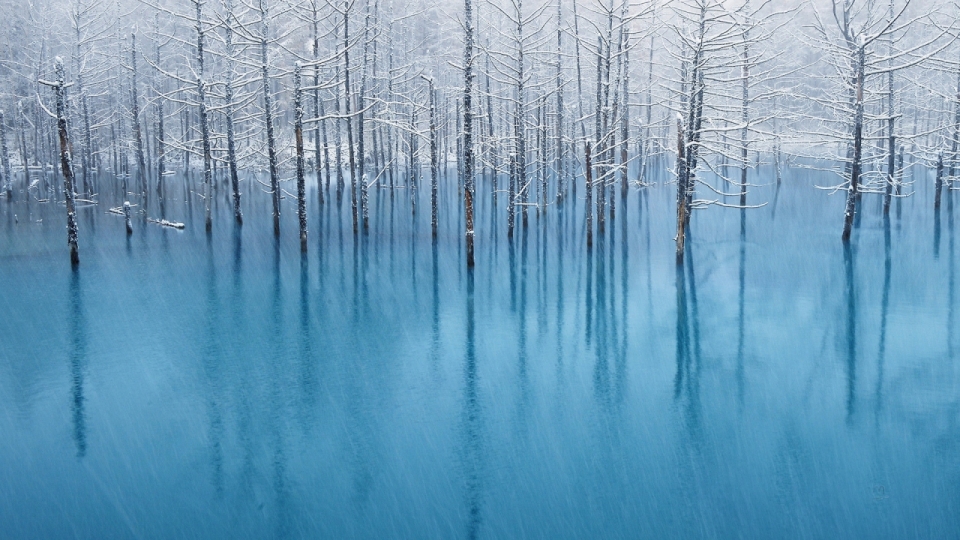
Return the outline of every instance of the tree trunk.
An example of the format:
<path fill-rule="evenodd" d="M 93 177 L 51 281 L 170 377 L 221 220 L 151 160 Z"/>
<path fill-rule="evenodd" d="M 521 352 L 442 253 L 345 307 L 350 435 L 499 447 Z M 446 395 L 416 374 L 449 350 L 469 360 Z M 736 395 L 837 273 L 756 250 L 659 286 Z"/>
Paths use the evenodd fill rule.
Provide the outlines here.
<path fill-rule="evenodd" d="M 132 126 L 136 153 L 138 181 L 141 193 L 145 204 L 147 192 L 146 165 L 144 155 L 144 150 L 143 139 L 139 115 L 138 81 L 137 62 L 136 34 L 131 34 L 131 61 L 132 71 L 131 92 L 132 106 L 131 110 L 132 120 Z"/>
<path fill-rule="evenodd" d="M 853 152 L 850 170 L 851 175 L 846 202 L 844 226 L 842 237 L 843 242 L 849 242 L 856 209 L 856 204 L 859 197 L 859 179 L 861 171 L 862 141 L 864 106 L 863 101 L 864 89 L 865 49 L 861 47 L 857 50 L 855 63 L 856 69 L 855 82 L 855 104 L 853 134 Z"/>
<path fill-rule="evenodd" d="M 235 76 L 234 65 L 233 28 L 229 20 L 225 25 L 225 39 L 229 65 L 228 71 L 228 79 L 225 84 L 225 117 L 227 136 L 227 157 L 233 198 L 234 214 L 237 225 L 243 225 L 243 219 L 241 205 L 241 195 L 238 174 L 234 127 L 234 118 L 233 87 Z M 232 0 L 227 0 L 227 15 L 231 20 L 234 18 Z"/>
<path fill-rule="evenodd" d="M 264 111 L 267 141 L 272 200 L 273 204 L 273 220 L 275 237 L 280 235 L 280 207 L 281 193 L 279 185 L 279 180 L 277 158 L 272 112 L 272 101 L 269 83 L 268 50 L 268 29 L 266 0 L 259 0 L 259 4 L 261 31 L 260 42 L 261 70 L 264 104 Z"/>
<path fill-rule="evenodd" d="M 365 168 L 366 162 L 364 113 L 368 66 L 368 49 L 370 26 L 370 2 L 367 0 L 365 10 L 364 36 L 362 57 L 360 90 L 357 97 L 358 127 L 358 173 L 360 181 L 359 189 L 362 214 L 362 224 L 364 232 L 369 229 L 369 214 L 367 205 L 368 199 L 368 189 Z"/>
<path fill-rule="evenodd" d="M 209 232 L 212 228 L 211 208 L 210 204 L 212 185 L 212 158 L 209 131 L 209 125 L 206 104 L 206 82 L 204 78 L 204 34 L 202 16 L 202 1 L 196 0 L 195 4 L 196 8 L 197 52 L 197 87 L 199 107 L 199 119 L 201 134 L 201 140 L 204 163 L 203 175 L 204 189 L 205 229 Z"/>
<path fill-rule="evenodd" d="M 303 128 L 302 79 L 302 67 L 298 61 L 295 66 L 294 77 L 294 105 L 295 125 L 296 159 L 297 203 L 300 235 L 300 242 L 301 252 L 307 252 L 307 223 L 305 193 L 304 162 Z"/>
<path fill-rule="evenodd" d="M 747 35 L 745 34 L 743 47 L 742 66 L 742 91 L 741 114 L 742 125 L 741 132 L 740 197 L 740 206 L 746 206 L 748 154 L 749 120 L 749 46 L 746 40 Z"/>
<path fill-rule="evenodd" d="M 327 184 L 330 174 L 326 127 L 326 121 L 322 120 L 314 127 L 314 138 L 315 174 L 317 183 L 318 199 L 319 204 L 324 204 L 324 195 L 321 162 L 321 134 L 322 136 L 323 164 L 325 168 Z M 312 5 L 312 21 L 313 39 L 312 50 L 314 63 L 313 90 L 313 108 L 314 116 L 318 118 L 326 115 L 322 110 L 322 104 L 319 93 L 320 79 L 319 50 L 319 16 L 316 1 Z"/>
<path fill-rule="evenodd" d="M 466 260 L 467 267 L 471 269 L 474 265 L 474 211 L 473 202 L 474 188 L 473 123 L 472 96 L 474 41 L 473 16 L 471 0 L 464 0 L 465 18 L 464 80 L 463 117 L 464 185 Z"/>
<path fill-rule="evenodd" d="M 943 155 L 941 151 L 938 155 L 938 159 L 936 172 L 935 189 L 935 198 L 934 209 L 939 211 L 941 204 L 941 194 L 943 186 L 943 174 L 944 170 Z"/>
<path fill-rule="evenodd" d="M 157 82 L 156 110 L 157 122 L 156 136 L 157 154 L 157 194 L 162 206 L 164 197 L 165 156 L 165 152 L 164 97 L 161 90 L 162 86 Z M 161 60 L 159 41 L 156 50 L 156 64 L 159 68 Z"/>
<path fill-rule="evenodd" d="M 429 82 L 429 86 L 430 128 L 431 176 L 431 221 L 432 237 L 436 240 L 438 232 L 438 155 L 437 140 L 436 107 L 435 92 L 432 78 Z"/>
<path fill-rule="evenodd" d="M 2 173 L 2 182 L 0 182 L 0 186 L 4 191 L 8 201 L 12 201 L 12 179 L 9 160 L 6 132 L 6 126 L 3 111 L 0 109 L 0 173 Z"/>
<path fill-rule="evenodd" d="M 343 170 L 342 139 L 342 119 L 340 118 L 341 108 L 341 96 L 339 95 L 340 83 L 340 65 L 337 61 L 335 69 L 335 76 L 336 82 L 335 89 L 335 99 L 334 108 L 336 117 L 335 130 L 335 165 L 337 177 L 337 203 L 338 209 L 342 199 L 342 193 L 344 185 Z M 337 41 L 335 44 L 335 52 L 339 53 L 339 46 Z"/>
<path fill-rule="evenodd" d="M 630 37 L 624 32 L 622 49 L 623 51 L 622 79 L 621 116 L 621 131 L 620 152 L 621 196 L 625 198 L 628 190 L 628 172 L 629 166 L 628 155 L 629 133 L 629 45 L 627 41 Z"/>
<path fill-rule="evenodd" d="M 58 130 L 60 147 L 60 159 L 63 178 L 63 187 L 66 204 L 67 218 L 68 244 L 70 251 L 71 264 L 75 266 L 79 264 L 78 243 L 78 234 L 75 205 L 75 194 L 73 170 L 70 141 L 68 137 L 65 110 L 66 97 L 64 69 L 62 61 L 58 56 L 55 67 L 56 81 L 54 88 L 56 93 L 56 106 Z"/>
<path fill-rule="evenodd" d="M 588 248 L 592 247 L 593 241 L 592 194 L 593 185 L 591 155 L 591 147 L 589 142 L 585 142 L 585 185 L 586 189 L 585 208 L 586 232 L 586 242 Z"/>
<path fill-rule="evenodd" d="M 684 256 L 686 227 L 688 222 L 686 199 L 687 186 L 688 178 L 686 152 L 686 142 L 684 136 L 684 129 L 682 118 L 678 116 L 677 123 L 677 135 L 678 139 L 677 144 L 677 181 L 678 185 L 677 190 L 677 223 L 676 246 L 676 260 L 678 264 L 682 264 Z"/>
<path fill-rule="evenodd" d="M 354 145 L 353 124 L 351 117 L 351 98 L 349 52 L 349 11 L 350 3 L 344 1 L 343 23 L 344 29 L 343 43 L 344 51 L 344 86 L 347 135 L 348 155 L 351 177 L 351 202 L 353 230 L 355 234 L 359 231 L 358 196 L 357 185 L 357 165 Z"/>
<path fill-rule="evenodd" d="M 555 89 L 556 97 L 556 128 L 555 159 L 555 173 L 557 177 L 557 188 L 556 203 L 561 203 L 565 195 L 566 167 L 563 139 L 563 114 L 564 102 L 562 74 L 562 13 L 561 8 L 563 0 L 557 0 L 557 18 L 556 85 Z"/>

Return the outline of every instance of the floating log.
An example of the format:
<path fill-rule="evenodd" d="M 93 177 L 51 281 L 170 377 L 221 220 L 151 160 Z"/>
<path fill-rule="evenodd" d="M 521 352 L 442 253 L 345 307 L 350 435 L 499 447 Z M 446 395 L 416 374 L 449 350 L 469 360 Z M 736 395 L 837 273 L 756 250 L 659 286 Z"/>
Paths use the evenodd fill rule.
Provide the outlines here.
<path fill-rule="evenodd" d="M 159 220 L 148 218 L 146 222 L 157 224 L 161 226 L 182 230 L 185 228 L 185 224 L 180 222 L 172 222 L 165 219 L 161 219 Z"/>

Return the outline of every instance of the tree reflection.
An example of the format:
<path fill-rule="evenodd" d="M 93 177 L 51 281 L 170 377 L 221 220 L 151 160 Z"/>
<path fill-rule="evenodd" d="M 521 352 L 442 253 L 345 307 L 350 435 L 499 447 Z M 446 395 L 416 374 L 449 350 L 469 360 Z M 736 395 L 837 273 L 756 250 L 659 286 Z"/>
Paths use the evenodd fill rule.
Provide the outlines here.
<path fill-rule="evenodd" d="M 699 339 L 698 305 L 696 297 L 696 276 L 694 270 L 693 242 L 688 238 L 685 248 L 686 253 L 682 263 L 676 265 L 676 358 L 677 366 L 674 384 L 674 398 L 678 405 L 684 422 L 685 438 L 697 450 L 701 436 L 700 371 L 701 353 Z"/>
<path fill-rule="evenodd" d="M 70 348 L 69 357 L 71 376 L 71 407 L 73 427 L 73 437 L 76 447 L 76 454 L 78 458 L 83 458 L 87 450 L 84 387 L 84 374 L 87 352 L 86 320 L 84 311 L 80 273 L 77 268 L 73 268 L 70 275 L 69 288 L 69 310 L 68 321 L 70 336 Z"/>
<path fill-rule="evenodd" d="M 845 350 L 846 354 L 846 373 L 847 391 L 846 406 L 848 422 L 852 421 L 855 410 L 856 367 L 856 332 L 857 314 L 854 275 L 854 255 L 850 242 L 845 242 L 843 246 L 844 268 L 845 272 L 846 316 Z"/>
<path fill-rule="evenodd" d="M 741 208 L 740 213 L 739 271 L 738 274 L 738 331 L 736 379 L 738 403 L 742 407 L 744 403 L 745 389 L 744 357 L 745 341 L 745 276 L 746 234 L 746 210 Z M 779 192 L 779 185 L 776 190 Z"/>
<path fill-rule="evenodd" d="M 461 456 L 466 486 L 466 502 L 468 510 L 467 538 L 472 539 L 478 538 L 482 520 L 483 462 L 482 449 L 482 439 L 483 421 L 478 392 L 478 375 L 477 371 L 474 287 L 474 268 L 466 268 L 467 291 L 466 306 L 467 310 L 466 329 L 466 359 L 464 375 L 465 383 L 463 398 L 462 441 L 463 447 Z"/>
<path fill-rule="evenodd" d="M 877 380 L 875 392 L 875 420 L 879 418 L 879 414 L 882 408 L 882 396 L 886 350 L 887 332 L 887 325 L 892 267 L 891 252 L 891 240 L 890 219 L 889 215 L 884 215 L 884 269 L 883 286 L 881 302 L 881 318 L 877 367 Z"/>

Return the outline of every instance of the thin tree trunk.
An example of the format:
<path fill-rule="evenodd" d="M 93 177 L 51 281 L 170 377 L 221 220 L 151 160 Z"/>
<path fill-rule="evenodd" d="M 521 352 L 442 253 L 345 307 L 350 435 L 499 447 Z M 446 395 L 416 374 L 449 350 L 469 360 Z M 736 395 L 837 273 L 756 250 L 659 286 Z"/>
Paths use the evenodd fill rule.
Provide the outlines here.
<path fill-rule="evenodd" d="M 303 120 L 302 85 L 302 67 L 298 61 L 295 66 L 294 77 L 294 104 L 295 126 L 296 160 L 297 204 L 300 235 L 300 242 L 301 252 L 307 252 L 307 225 L 304 168 Z"/>
<path fill-rule="evenodd" d="M 353 230 L 355 234 L 359 231 L 358 196 L 357 186 L 357 165 L 354 145 L 353 124 L 351 116 L 351 98 L 349 52 L 349 8 L 351 4 L 345 0 L 344 4 L 343 19 L 344 33 L 343 37 L 344 71 L 344 86 L 347 135 L 348 155 L 351 177 L 351 202 Z"/>
<path fill-rule="evenodd" d="M 6 131 L 6 126 L 3 111 L 0 109 L 0 173 L 2 173 L 2 181 L 0 184 L 6 195 L 8 201 L 12 201 L 12 179 L 9 160 Z"/>
<path fill-rule="evenodd" d="M 586 242 L 588 248 L 592 247 L 593 239 L 592 195 L 593 185 L 591 155 L 591 147 L 589 142 L 585 142 L 585 185 L 586 189 L 585 208 L 586 232 Z"/>
<path fill-rule="evenodd" d="M 746 41 L 747 35 L 745 32 L 744 37 L 742 60 L 742 88 L 741 119 L 742 123 L 741 132 L 740 202 L 740 206 L 746 206 L 747 182 L 748 155 L 749 119 L 749 46 Z"/>
<path fill-rule="evenodd" d="M 473 122 L 472 97 L 474 42 L 473 15 L 471 0 L 464 0 L 465 18 L 464 80 L 463 117 L 464 185 L 466 260 L 467 267 L 471 269 L 474 265 L 474 212 L 473 201 L 474 189 Z"/>
<path fill-rule="evenodd" d="M 323 163 L 328 181 L 329 184 L 329 165 L 326 130 L 326 120 L 321 120 L 314 128 L 314 139 L 315 173 L 317 183 L 318 201 L 320 205 L 324 204 L 324 194 L 322 178 L 321 155 L 321 129 L 322 133 Z M 319 93 L 320 79 L 319 50 L 319 15 L 316 0 L 311 4 L 312 10 L 312 22 L 313 40 L 312 47 L 313 59 L 315 63 L 313 75 L 313 108 L 314 116 L 319 118 L 324 115 Z"/>
<path fill-rule="evenodd" d="M 677 135 L 678 139 L 677 144 L 677 181 L 678 185 L 677 190 L 677 223 L 676 246 L 676 260 L 678 264 L 682 264 L 684 256 L 686 227 L 688 222 L 687 216 L 686 193 L 688 189 L 688 178 L 686 152 L 686 142 L 684 136 L 684 128 L 682 118 L 678 116 L 677 123 Z"/>
<path fill-rule="evenodd" d="M 144 149 L 142 133 L 139 115 L 138 79 L 137 60 L 136 33 L 131 34 L 131 61 L 132 71 L 131 92 L 132 106 L 131 110 L 132 120 L 132 125 L 136 155 L 138 180 L 142 196 L 145 202 L 147 192 L 146 165 L 144 155 Z"/>
<path fill-rule="evenodd" d="M 557 188 L 556 203 L 561 203 L 565 195 L 566 167 L 563 138 L 563 117 L 564 99 L 562 76 L 562 34 L 562 0 L 557 0 L 557 18 L 556 85 L 555 89 L 556 95 L 556 116 L 555 173 L 557 177 Z"/>
<path fill-rule="evenodd" d="M 855 63 L 856 69 L 855 104 L 853 138 L 853 153 L 851 167 L 851 177 L 846 202 L 844 226 L 842 237 L 843 242 L 849 242 L 856 209 L 856 204 L 859 197 L 859 179 L 861 171 L 862 138 L 864 107 L 863 101 L 864 87 L 865 51 L 864 47 L 859 47 Z"/>
<path fill-rule="evenodd" d="M 625 198 L 628 190 L 628 172 L 629 166 L 628 155 L 629 133 L 629 45 L 628 41 L 629 35 L 624 32 L 622 49 L 623 51 L 622 69 L 621 126 L 620 156 L 621 178 L 621 196 Z"/>
<path fill-rule="evenodd" d="M 243 225 L 243 219 L 241 205 L 241 196 L 237 166 L 234 126 L 234 117 L 233 88 L 235 76 L 234 65 L 233 28 L 231 24 L 234 17 L 232 0 L 227 0 L 227 14 L 230 19 L 225 25 L 225 39 L 229 65 L 228 72 L 228 79 L 225 84 L 225 117 L 227 136 L 227 155 L 230 179 L 233 197 L 234 214 L 237 225 Z"/>
<path fill-rule="evenodd" d="M 266 0 L 259 0 L 259 6 L 261 30 L 260 42 L 261 70 L 264 104 L 264 111 L 268 151 L 269 169 L 271 180 L 271 190 L 273 206 L 274 233 L 276 237 L 280 235 L 280 207 L 281 193 L 279 185 L 279 180 L 277 158 L 272 112 L 272 101 L 270 88 L 268 60 L 268 29 Z"/>
<path fill-rule="evenodd" d="M 943 174 L 944 170 L 943 155 L 941 151 L 938 156 L 935 185 L 935 198 L 934 209 L 939 211 L 941 204 L 941 194 L 943 186 Z"/>
<path fill-rule="evenodd" d="M 359 188 L 363 230 L 367 231 L 369 227 L 369 214 L 367 205 L 368 199 L 368 189 L 365 171 L 366 158 L 365 145 L 365 133 L 364 114 L 368 67 L 368 50 L 371 12 L 369 0 L 367 0 L 365 8 L 364 37 L 361 71 L 361 81 L 357 107 L 358 117 L 358 171 L 360 184 Z"/>
<path fill-rule="evenodd" d="M 75 266 L 79 264 L 78 243 L 78 234 L 75 205 L 75 195 L 72 159 L 70 148 L 71 144 L 68 137 L 65 107 L 66 97 L 64 70 L 63 64 L 58 56 L 55 67 L 56 81 L 54 87 L 56 94 L 56 105 L 58 129 L 60 148 L 60 159 L 63 178 L 63 187 L 66 204 L 67 218 L 68 244 L 70 251 L 71 264 Z"/>
<path fill-rule="evenodd" d="M 431 163 L 431 221 L 432 237 L 436 240 L 438 232 L 438 157 L 437 136 L 436 113 L 436 103 L 434 85 L 432 79 L 428 80 L 429 86 L 428 90 L 430 99 L 430 141 Z"/>

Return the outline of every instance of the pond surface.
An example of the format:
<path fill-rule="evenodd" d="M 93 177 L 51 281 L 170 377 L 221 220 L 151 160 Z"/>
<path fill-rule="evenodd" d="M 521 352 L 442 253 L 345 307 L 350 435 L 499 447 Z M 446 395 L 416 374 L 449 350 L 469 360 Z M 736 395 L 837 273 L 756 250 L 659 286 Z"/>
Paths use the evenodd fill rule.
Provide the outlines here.
<path fill-rule="evenodd" d="M 205 235 L 201 199 L 184 197 L 183 179 L 172 179 L 164 215 L 187 226 L 180 232 L 135 219 L 133 236 L 126 237 L 122 218 L 104 213 L 118 201 L 111 193 L 79 211 L 81 266 L 70 270 L 62 205 L 0 202 L 0 538 L 960 538 L 960 362 L 958 358 L 954 194 L 935 215 L 930 173 L 914 169 L 915 194 L 896 203 L 886 222 L 877 196 L 865 195 L 850 250 L 840 244 L 843 198 L 813 187 L 833 178 L 793 168 L 777 190 L 763 168 L 749 197 L 765 207 L 744 211 L 715 207 L 694 213 L 686 265 L 678 270 L 674 258 L 675 185 L 664 183 L 617 198 L 616 214 L 590 252 L 585 247 L 582 193 L 539 216 L 531 208 L 528 226 L 507 240 L 504 195 L 495 210 L 484 182 L 479 197 L 476 270 L 466 271 L 454 177 L 444 180 L 439 239 L 431 243 L 428 188 L 422 184 L 414 214 L 408 190 L 371 190 L 369 234 L 353 236 L 348 192 L 337 209 L 333 192 L 320 212 L 315 188 L 310 188 L 310 251 L 300 255 L 293 199 L 284 198 L 281 240 L 274 241 L 269 196 L 247 178 L 242 229 L 234 225 L 225 188 L 215 195 L 213 232 Z"/>

